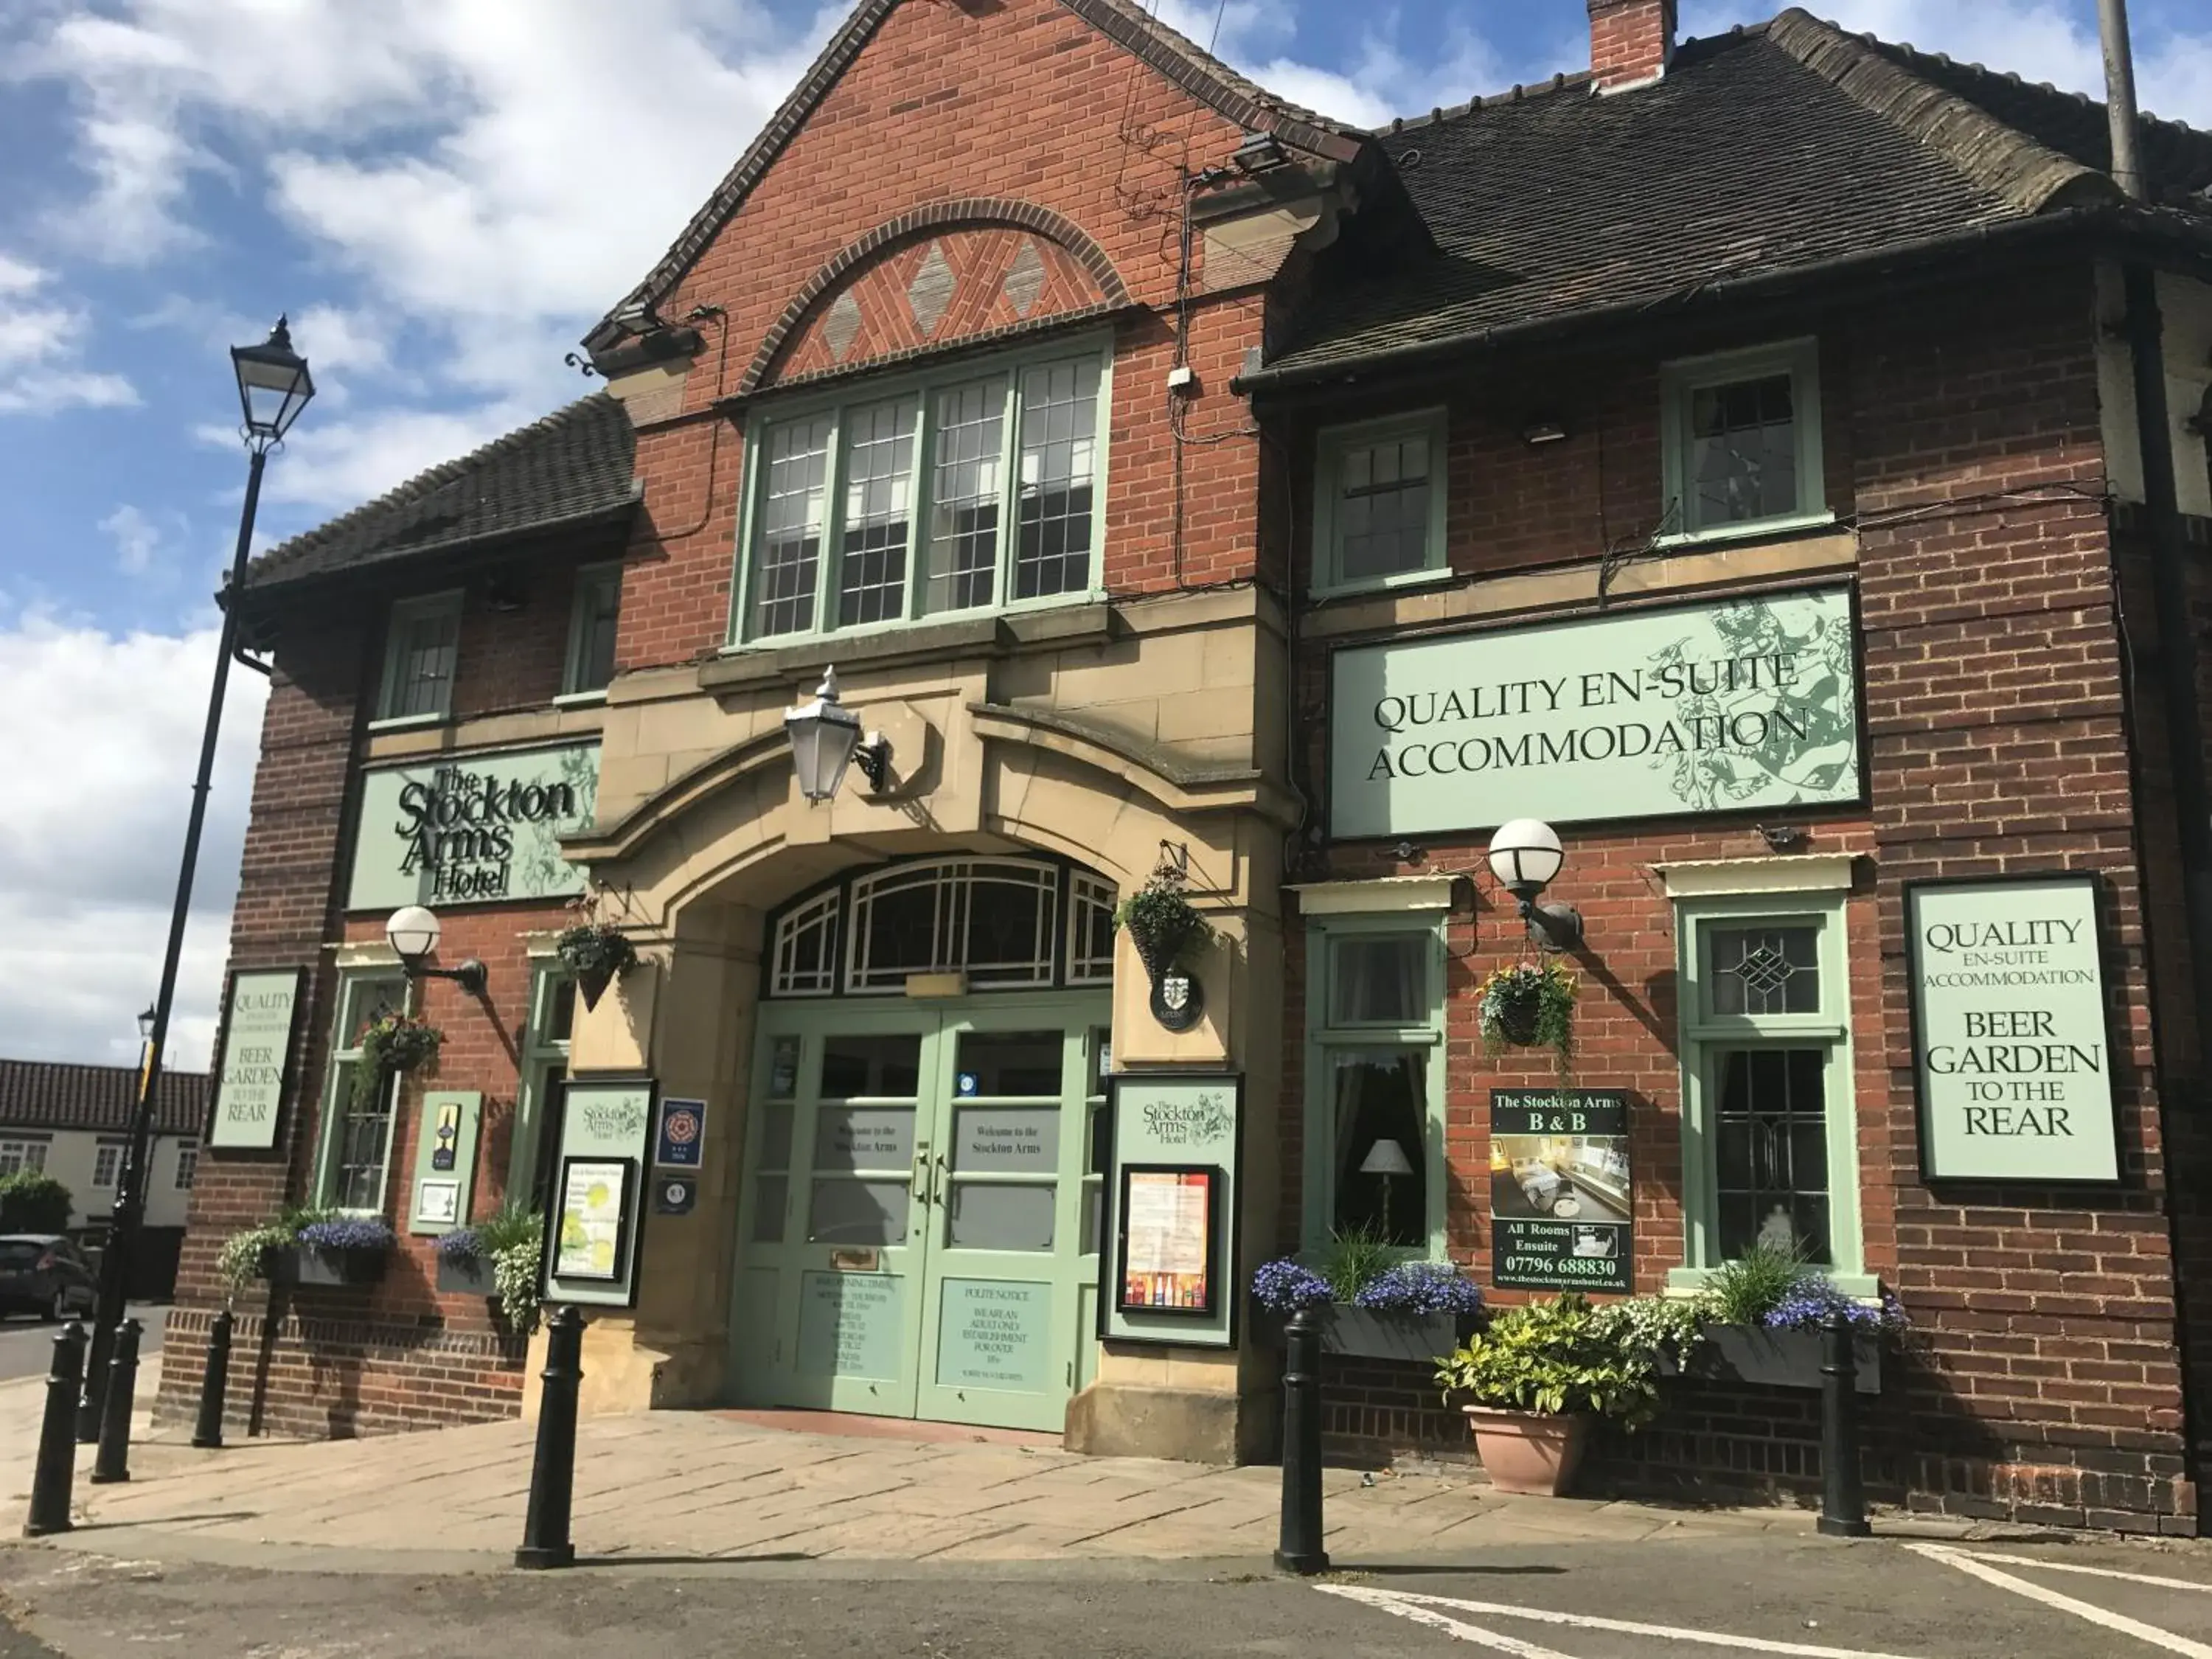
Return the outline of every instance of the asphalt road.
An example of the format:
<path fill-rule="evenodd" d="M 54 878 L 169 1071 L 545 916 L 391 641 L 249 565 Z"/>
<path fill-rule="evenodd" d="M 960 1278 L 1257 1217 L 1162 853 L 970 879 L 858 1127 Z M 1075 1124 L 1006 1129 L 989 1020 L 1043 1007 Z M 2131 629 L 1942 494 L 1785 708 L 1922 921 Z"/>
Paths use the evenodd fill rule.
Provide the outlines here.
<path fill-rule="evenodd" d="M 45 1375 L 52 1362 L 52 1338 L 59 1328 L 22 1315 L 0 1319 L 0 1382 Z M 129 1315 L 140 1320 L 143 1329 L 141 1340 L 142 1360 L 159 1352 L 167 1304 L 131 1304 L 127 1307 Z M 0 1659 L 5 1659 L 6 1650 L 0 1647 Z"/>
<path fill-rule="evenodd" d="M 1769 1537 L 1598 1546 L 1530 1544 L 1457 1565 L 1400 1564 L 1312 1582 L 1141 1563 L 1023 1571 L 775 1559 L 598 1565 L 562 1573 L 435 1577 L 262 1571 L 164 1562 L 148 1553 L 104 1559 L 81 1547 L 129 1553 L 132 1540 L 82 1533 L 73 1548 L 0 1547 L 0 1659 L 118 1659 L 155 1652 L 191 1659 L 446 1659 L 495 1646 L 540 1659 L 604 1659 L 611 1653 L 775 1656 L 779 1659 L 1219 1659 L 1312 1655 L 1334 1659 L 1442 1659 L 1493 1652 L 1528 1659 L 1733 1659 L 1765 1653 L 1810 1659 L 2121 1659 L 2212 1656 L 2212 1548 L 2029 1544 L 1935 1547 Z"/>

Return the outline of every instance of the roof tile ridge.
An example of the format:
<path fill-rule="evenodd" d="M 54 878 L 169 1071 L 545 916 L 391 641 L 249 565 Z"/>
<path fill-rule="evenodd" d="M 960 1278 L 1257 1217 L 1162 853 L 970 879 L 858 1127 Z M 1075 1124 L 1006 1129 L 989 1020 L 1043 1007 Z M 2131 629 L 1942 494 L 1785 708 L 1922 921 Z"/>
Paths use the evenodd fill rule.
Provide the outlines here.
<path fill-rule="evenodd" d="M 1350 136 L 1361 136 L 1364 130 L 1296 104 L 1238 70 L 1215 54 L 1132 0 L 1091 0 L 1091 3 L 1105 6 L 1233 87 L 1243 88 L 1281 112 L 1319 129 Z"/>
<path fill-rule="evenodd" d="M 1442 125 L 1477 114 L 1486 109 L 1521 103 L 1563 93 L 1587 89 L 1593 77 L 1589 70 L 1557 73 L 1547 81 L 1516 84 L 1504 91 L 1488 94 L 1478 94 L 1463 104 L 1437 106 L 1425 115 L 1395 118 L 1382 127 L 1370 130 L 1370 136 L 1380 137 Z"/>
<path fill-rule="evenodd" d="M 1909 58 L 2040 92 L 2103 113 L 2105 102 L 2088 93 L 2057 86 L 2047 81 L 2031 82 L 2015 70 L 2002 70 L 1978 61 L 1954 58 L 1948 53 L 1928 52 L 1908 42 L 1881 40 L 1869 33 L 1854 38 Z M 2212 137 L 2212 128 L 2199 128 L 2182 120 L 2143 108 L 2138 110 L 2138 122 L 2198 138 Z"/>
<path fill-rule="evenodd" d="M 1971 181 L 2030 215 L 2100 201 L 2118 200 L 2121 192 L 2108 175 L 2066 156 L 1958 94 L 1947 91 L 1890 59 L 1863 40 L 1793 5 L 1771 21 L 1765 39 L 1861 105 L 1939 153 Z"/>
<path fill-rule="evenodd" d="M 600 388 L 489 441 L 461 456 L 441 462 L 391 488 L 385 493 L 274 547 L 252 559 L 251 568 L 258 574 L 325 545 L 330 538 L 371 515 L 420 501 L 477 467 L 523 444 L 525 441 L 565 424 L 597 400 L 618 408 L 610 393 Z"/>

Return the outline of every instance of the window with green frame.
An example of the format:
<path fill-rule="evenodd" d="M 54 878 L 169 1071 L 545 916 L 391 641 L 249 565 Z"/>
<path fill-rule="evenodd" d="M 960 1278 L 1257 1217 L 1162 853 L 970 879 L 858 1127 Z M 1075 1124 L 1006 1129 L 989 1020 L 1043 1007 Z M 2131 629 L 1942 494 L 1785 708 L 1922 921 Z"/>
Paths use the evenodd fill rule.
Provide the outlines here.
<path fill-rule="evenodd" d="M 920 380 L 854 390 L 836 404 L 803 404 L 770 412 L 747 434 L 750 455 L 732 641 L 739 643 L 829 634 L 961 613 L 1085 598 L 1100 588 L 1105 424 L 1111 362 L 1107 348 L 1059 346 L 1049 351 L 964 364 Z"/>
<path fill-rule="evenodd" d="M 360 1065 L 362 1031 L 376 1017 L 405 1008 L 408 989 L 405 976 L 395 969 L 380 969 L 343 973 L 338 988 L 337 1011 L 323 1098 L 322 1124 L 314 1200 L 318 1205 L 349 1211 L 380 1214 L 386 1205 L 394 1108 L 399 1080 L 396 1075 L 374 1093 L 357 1097 L 353 1083 Z"/>
<path fill-rule="evenodd" d="M 526 1201 L 542 1211 L 550 1200 L 550 1177 L 544 1165 L 549 1146 L 544 1133 L 558 1090 L 568 1075 L 575 1004 L 575 981 L 564 968 L 547 963 L 533 975 L 531 1006 L 522 1041 L 520 1077 L 504 1190 L 511 1201 Z"/>
<path fill-rule="evenodd" d="M 612 679 L 623 566 L 619 561 L 581 567 L 576 573 L 569 637 L 560 695 L 565 697 L 583 697 L 603 693 Z"/>
<path fill-rule="evenodd" d="M 378 720 L 390 721 L 423 721 L 444 719 L 450 714 L 463 610 L 463 593 L 455 591 L 395 602 L 391 610 L 382 679 L 377 705 Z"/>
<path fill-rule="evenodd" d="M 1316 438 L 1313 589 L 1317 593 L 1376 588 L 1433 579 L 1446 573 L 1445 411 L 1441 409 L 1323 429 Z"/>
<path fill-rule="evenodd" d="M 1857 1135 L 1850 1028 L 1850 983 L 1842 891 L 1828 894 L 1762 895 L 1676 900 L 1683 1097 L 1685 1265 L 1669 1277 L 1675 1286 L 1695 1286 L 1712 1269 L 1762 1243 L 1796 1251 L 1854 1294 L 1871 1294 L 1876 1285 L 1863 1271 L 1857 1188 Z"/>
<path fill-rule="evenodd" d="M 1818 342 L 1808 339 L 1673 362 L 1662 368 L 1662 456 L 1668 539 L 1688 539 L 1783 531 L 1829 521 L 1823 475 Z"/>
<path fill-rule="evenodd" d="M 1309 921 L 1304 1186 L 1302 1243 L 1309 1252 L 1325 1249 L 1332 1235 L 1362 1231 L 1376 1233 L 1407 1255 L 1442 1260 L 1445 1252 L 1443 1101 L 1443 913 L 1329 915 Z M 1377 1151 L 1394 1143 L 1411 1173 L 1387 1175 L 1364 1166 L 1395 1161 Z"/>

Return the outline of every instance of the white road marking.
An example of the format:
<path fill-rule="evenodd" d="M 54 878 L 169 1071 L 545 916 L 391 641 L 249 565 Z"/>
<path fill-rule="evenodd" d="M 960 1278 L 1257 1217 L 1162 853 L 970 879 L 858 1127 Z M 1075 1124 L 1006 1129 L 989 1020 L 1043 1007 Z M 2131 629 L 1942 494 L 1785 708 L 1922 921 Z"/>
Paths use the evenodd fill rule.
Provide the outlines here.
<path fill-rule="evenodd" d="M 2081 1564 L 1992 1552 L 1976 1548 L 1972 1553 L 1975 1559 L 2057 1572 L 2105 1577 L 2161 1588 L 2212 1595 L 2212 1583 L 2131 1572 Z"/>
<path fill-rule="evenodd" d="M 1443 1615 L 1422 1616 L 1431 1607 L 1442 1607 L 1576 1628 L 1638 1636 L 1799 1659 L 1910 1659 L 1905 1656 L 1778 1641 L 1607 1619 L 1598 1616 L 1347 1585 L 1316 1585 L 1316 1589 L 1460 1635 L 1466 1640 L 1486 1642 L 1492 1645 L 1516 1640 L 1464 1626 Z M 1568 1659 L 1522 1644 L 1496 1650 L 1517 1654 L 1523 1659 Z"/>
<path fill-rule="evenodd" d="M 1434 1608 L 1399 1599 L 1370 1599 L 1363 1595 L 1353 1596 L 1382 1610 L 1516 1659 L 1572 1659 L 1571 1656 L 1450 1618 Z M 1351 1587 L 1320 1587 L 1329 1594 L 1354 1595 Z M 1390 1593 L 1378 1591 L 1377 1597 L 1388 1596 Z"/>
<path fill-rule="evenodd" d="M 1974 1554 L 1936 1545 L 1914 1543 L 1905 1546 L 1910 1551 L 1965 1572 L 1988 1583 L 2191 1659 L 2212 1659 L 2212 1645 L 2177 1635 L 2132 1618 L 2087 1603 L 1992 1567 Z"/>

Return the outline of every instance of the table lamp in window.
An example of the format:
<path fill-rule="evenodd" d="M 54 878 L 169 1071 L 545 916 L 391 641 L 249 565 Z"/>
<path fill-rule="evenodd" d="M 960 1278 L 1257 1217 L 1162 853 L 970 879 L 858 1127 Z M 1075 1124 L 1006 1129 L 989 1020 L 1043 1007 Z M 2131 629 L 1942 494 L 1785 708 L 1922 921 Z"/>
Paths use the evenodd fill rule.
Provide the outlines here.
<path fill-rule="evenodd" d="M 1384 1240 L 1395 1243 L 1390 1218 L 1392 1188 L 1395 1178 L 1414 1173 L 1404 1147 L 1395 1139 L 1378 1139 L 1372 1144 L 1359 1168 L 1361 1173 L 1379 1176 L 1382 1182 L 1381 1224 Z"/>

